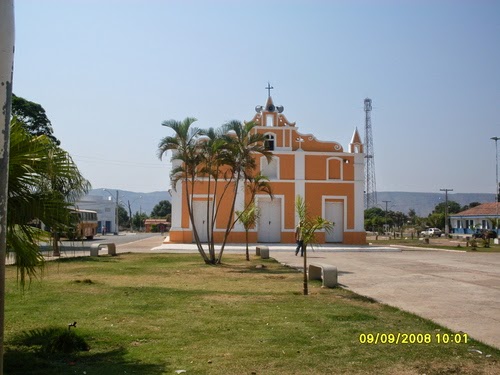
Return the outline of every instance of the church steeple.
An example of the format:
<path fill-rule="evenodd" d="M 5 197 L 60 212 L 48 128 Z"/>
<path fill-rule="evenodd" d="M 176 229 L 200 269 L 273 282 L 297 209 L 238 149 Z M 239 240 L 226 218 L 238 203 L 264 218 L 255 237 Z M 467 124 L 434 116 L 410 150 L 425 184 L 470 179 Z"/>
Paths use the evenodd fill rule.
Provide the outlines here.
<path fill-rule="evenodd" d="M 271 90 L 275 88 L 268 81 L 268 85 L 264 88 L 268 91 L 268 97 L 265 106 L 259 105 L 255 106 L 255 111 L 257 112 L 252 121 L 256 123 L 259 126 L 267 126 L 271 127 L 284 126 L 295 126 L 295 123 L 290 123 L 282 113 L 284 111 L 284 107 L 280 105 L 276 106 L 270 94 Z"/>
<path fill-rule="evenodd" d="M 351 153 L 362 153 L 364 152 L 363 148 L 363 144 L 357 128 L 356 128 L 353 134 L 349 147 Z"/>

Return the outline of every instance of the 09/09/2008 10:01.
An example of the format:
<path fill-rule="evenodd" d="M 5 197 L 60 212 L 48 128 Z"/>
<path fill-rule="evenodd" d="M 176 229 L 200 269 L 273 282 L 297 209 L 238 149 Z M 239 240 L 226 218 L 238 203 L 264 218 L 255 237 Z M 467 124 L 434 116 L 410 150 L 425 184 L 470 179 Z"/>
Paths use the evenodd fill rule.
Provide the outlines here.
<path fill-rule="evenodd" d="M 461 332 L 459 333 L 381 333 L 364 333 L 360 334 L 358 339 L 361 344 L 370 344 L 374 345 L 381 344 L 393 344 L 397 345 L 402 344 L 464 344 L 468 343 L 468 334 Z"/>

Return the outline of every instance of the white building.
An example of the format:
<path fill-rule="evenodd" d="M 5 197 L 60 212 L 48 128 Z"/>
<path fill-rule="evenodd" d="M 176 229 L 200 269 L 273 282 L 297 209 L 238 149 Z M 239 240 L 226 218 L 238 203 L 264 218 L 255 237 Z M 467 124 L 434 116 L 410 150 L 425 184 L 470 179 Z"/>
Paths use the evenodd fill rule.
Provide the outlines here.
<path fill-rule="evenodd" d="M 97 211 L 98 224 L 97 233 L 102 233 L 102 228 L 105 228 L 106 233 L 117 233 L 118 228 L 116 226 L 116 202 L 110 197 L 105 197 L 93 195 L 88 195 L 83 197 L 80 201 L 76 202 L 76 207 L 80 209 Z"/>

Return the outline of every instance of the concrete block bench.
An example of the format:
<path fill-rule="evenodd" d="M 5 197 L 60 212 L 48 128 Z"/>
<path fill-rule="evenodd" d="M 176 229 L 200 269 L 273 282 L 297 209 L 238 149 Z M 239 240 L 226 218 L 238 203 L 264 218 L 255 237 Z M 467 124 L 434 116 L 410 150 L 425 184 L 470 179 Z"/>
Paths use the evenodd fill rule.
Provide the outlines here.
<path fill-rule="evenodd" d="M 256 255 L 261 257 L 263 259 L 269 259 L 269 250 L 268 246 L 257 246 L 256 249 Z"/>
<path fill-rule="evenodd" d="M 90 250 L 90 255 L 93 256 L 99 256 L 99 250 L 104 247 L 107 247 L 108 253 L 108 255 L 116 256 L 116 247 L 115 243 L 96 243 L 91 245 Z"/>
<path fill-rule="evenodd" d="M 336 286 L 338 282 L 337 268 L 333 266 L 328 264 L 316 263 L 310 263 L 308 266 L 308 276 L 309 280 L 322 280 L 323 287 L 327 287 L 331 288 Z"/>

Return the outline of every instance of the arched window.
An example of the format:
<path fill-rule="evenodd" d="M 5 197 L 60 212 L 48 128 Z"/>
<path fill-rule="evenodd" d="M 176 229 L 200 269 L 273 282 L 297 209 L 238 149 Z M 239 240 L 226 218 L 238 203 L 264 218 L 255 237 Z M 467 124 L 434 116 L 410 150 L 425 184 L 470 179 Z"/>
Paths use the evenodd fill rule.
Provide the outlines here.
<path fill-rule="evenodd" d="M 265 138 L 264 142 L 264 146 L 266 149 L 267 150 L 273 151 L 275 148 L 275 139 L 274 134 L 265 134 L 264 138 Z"/>

